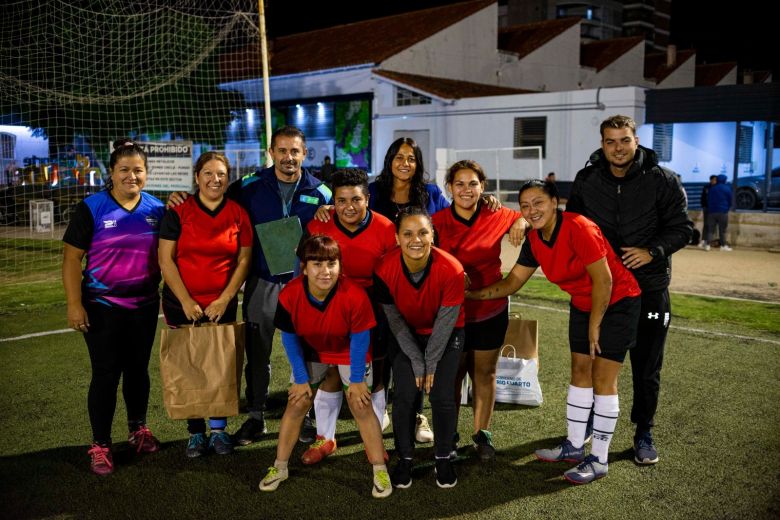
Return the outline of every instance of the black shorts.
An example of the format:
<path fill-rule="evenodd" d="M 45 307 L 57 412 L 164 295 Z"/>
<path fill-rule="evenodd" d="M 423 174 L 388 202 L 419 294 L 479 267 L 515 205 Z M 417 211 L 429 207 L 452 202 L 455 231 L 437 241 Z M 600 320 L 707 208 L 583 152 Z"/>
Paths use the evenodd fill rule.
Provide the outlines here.
<path fill-rule="evenodd" d="M 485 351 L 497 349 L 503 345 L 508 325 L 508 304 L 507 307 L 495 316 L 482 321 L 466 323 L 465 328 L 465 346 L 464 351 Z"/>
<path fill-rule="evenodd" d="M 635 347 L 641 306 L 641 297 L 626 297 L 609 306 L 602 320 L 599 342 L 601 352 L 598 356 L 622 363 L 625 358 L 627 351 Z M 590 313 L 582 311 L 570 304 L 569 336 L 570 348 L 572 353 L 590 354 L 590 344 L 588 336 L 589 321 Z"/>

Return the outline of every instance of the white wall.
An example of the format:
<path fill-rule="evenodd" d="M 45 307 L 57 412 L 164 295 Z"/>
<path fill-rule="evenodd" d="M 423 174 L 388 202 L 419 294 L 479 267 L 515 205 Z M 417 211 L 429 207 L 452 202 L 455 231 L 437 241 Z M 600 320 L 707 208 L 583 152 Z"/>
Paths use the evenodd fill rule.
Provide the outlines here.
<path fill-rule="evenodd" d="M 580 66 L 579 62 L 580 48 L 580 24 L 577 23 L 549 42 L 545 44 L 519 60 L 512 60 L 502 64 L 501 71 L 501 85 L 538 91 L 571 90 L 578 88 Z"/>
<path fill-rule="evenodd" d="M 696 56 L 694 55 L 683 63 L 661 82 L 657 84 L 656 88 L 678 88 L 691 87 L 695 86 L 695 68 Z"/>
<path fill-rule="evenodd" d="M 572 180 L 577 171 L 583 167 L 590 154 L 600 146 L 599 128 L 600 122 L 612 115 L 623 114 L 634 117 L 640 125 L 644 120 L 644 90 L 633 87 L 517 95 L 462 99 L 450 105 L 439 104 L 410 107 L 392 107 L 378 110 L 375 114 L 373 140 L 375 147 L 374 163 L 379 167 L 395 130 L 430 130 L 431 148 L 478 149 L 513 147 L 514 121 L 516 117 L 547 116 L 547 152 L 543 164 L 543 172 L 555 171 L 559 180 Z M 435 172 L 434 150 L 427 150 L 425 157 L 427 170 L 431 173 Z M 597 95 L 602 106 L 596 105 Z M 381 100 L 374 105 L 381 108 Z"/>
<path fill-rule="evenodd" d="M 639 42 L 638 44 L 599 72 L 588 68 L 581 68 L 580 76 L 582 88 L 589 88 L 617 86 L 638 86 L 651 87 L 655 85 L 644 78 L 644 63 L 645 51 L 644 42 Z"/>
<path fill-rule="evenodd" d="M 381 63 L 381 68 L 401 72 L 490 84 L 497 84 L 496 72 L 498 64 L 497 37 L 497 2 L 458 22 L 418 43 Z M 389 37 L 386 35 L 377 35 L 377 37 Z"/>

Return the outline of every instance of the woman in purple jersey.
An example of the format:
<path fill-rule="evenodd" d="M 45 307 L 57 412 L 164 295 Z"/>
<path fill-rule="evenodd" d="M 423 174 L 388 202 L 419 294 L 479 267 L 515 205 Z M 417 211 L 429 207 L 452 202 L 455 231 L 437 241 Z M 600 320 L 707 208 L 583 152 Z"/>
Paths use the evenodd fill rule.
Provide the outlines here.
<path fill-rule="evenodd" d="M 121 377 L 129 431 L 128 443 L 139 453 L 156 452 L 160 445 L 145 423 L 150 385 L 148 373 L 148 364 L 155 336 L 159 306 L 158 287 L 161 279 L 157 256 L 159 224 L 165 209 L 160 201 L 142 191 L 147 177 L 147 160 L 143 149 L 132 140 L 123 139 L 116 142 L 110 158 L 110 178 L 106 190 L 88 197 L 79 203 L 64 235 L 63 280 L 67 301 L 67 319 L 70 327 L 84 334 L 91 361 L 92 374 L 88 395 L 88 410 L 93 433 L 92 445 L 88 452 L 91 458 L 91 470 L 98 475 L 109 475 L 114 469 L 111 448 L 111 428 L 116 405 L 117 388 Z M 82 274 L 81 265 L 86 255 L 86 265 Z"/>

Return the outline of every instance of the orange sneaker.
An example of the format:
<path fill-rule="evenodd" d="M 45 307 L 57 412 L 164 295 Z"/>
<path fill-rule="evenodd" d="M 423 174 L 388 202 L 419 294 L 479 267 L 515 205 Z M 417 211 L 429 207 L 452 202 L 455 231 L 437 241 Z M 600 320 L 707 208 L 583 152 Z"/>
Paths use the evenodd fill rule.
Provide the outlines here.
<path fill-rule="evenodd" d="M 304 464 L 311 465 L 319 462 L 326 457 L 334 453 L 337 447 L 335 439 L 326 440 L 323 436 L 317 435 L 315 441 L 303 454 L 301 459 Z"/>

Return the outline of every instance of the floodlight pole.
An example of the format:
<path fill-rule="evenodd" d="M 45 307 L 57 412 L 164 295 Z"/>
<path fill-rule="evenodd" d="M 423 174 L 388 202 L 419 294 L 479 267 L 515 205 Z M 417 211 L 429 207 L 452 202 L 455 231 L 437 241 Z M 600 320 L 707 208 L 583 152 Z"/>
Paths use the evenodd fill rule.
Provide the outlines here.
<path fill-rule="evenodd" d="M 258 0 L 259 23 L 263 80 L 264 112 L 266 139 L 266 146 L 270 148 L 272 131 L 271 114 L 269 76 L 267 41 L 264 7 L 264 0 Z M 267 167 L 270 167 L 273 163 L 272 157 L 264 149 L 265 155 L 265 162 Z"/>

